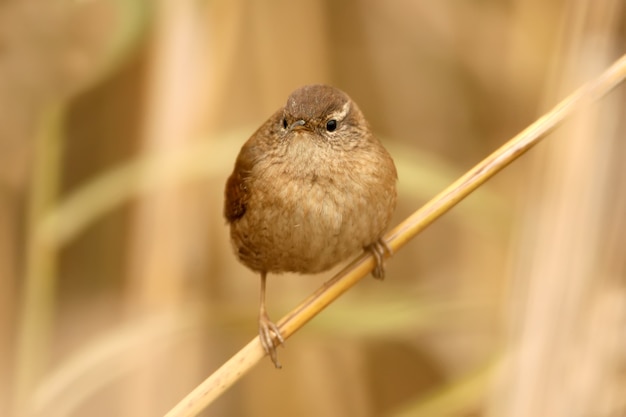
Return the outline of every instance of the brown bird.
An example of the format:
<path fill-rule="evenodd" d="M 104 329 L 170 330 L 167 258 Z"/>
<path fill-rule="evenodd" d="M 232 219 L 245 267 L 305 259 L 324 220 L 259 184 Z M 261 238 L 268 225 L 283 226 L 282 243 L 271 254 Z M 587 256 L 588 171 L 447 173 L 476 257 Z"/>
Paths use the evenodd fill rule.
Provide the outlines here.
<path fill-rule="evenodd" d="M 241 262 L 261 276 L 259 323 L 260 341 L 276 367 L 281 367 L 277 360 L 274 337 L 280 345 L 284 340 L 278 328 L 269 318 L 265 304 L 266 274 L 271 273 L 291 272 L 310 274 L 324 271 L 365 249 L 374 253 L 377 264 L 372 274 L 381 280 L 384 276 L 383 262 L 384 252 L 391 252 L 381 238 L 395 209 L 397 172 L 392 157 L 372 134 L 360 108 L 343 92 L 328 85 L 307 85 L 296 90 L 290 95 L 285 106 L 274 113 L 243 146 L 237 158 L 233 172 L 226 183 L 224 214 L 230 226 L 231 238 L 235 253 Z"/>

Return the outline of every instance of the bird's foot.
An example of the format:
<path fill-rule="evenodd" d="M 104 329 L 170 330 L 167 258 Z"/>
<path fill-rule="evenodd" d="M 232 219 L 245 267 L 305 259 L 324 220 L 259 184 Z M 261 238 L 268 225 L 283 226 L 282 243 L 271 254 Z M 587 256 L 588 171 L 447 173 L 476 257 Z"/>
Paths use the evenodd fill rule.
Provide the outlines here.
<path fill-rule="evenodd" d="M 259 319 L 259 336 L 262 347 L 269 356 L 276 368 L 280 369 L 282 367 L 277 358 L 276 345 L 284 345 L 284 339 L 277 326 L 269 318 L 266 314 L 262 314 Z M 274 336 L 278 343 L 274 343 Z"/>
<path fill-rule="evenodd" d="M 389 246 L 386 241 L 380 238 L 373 243 L 365 247 L 365 250 L 371 252 L 375 260 L 376 264 L 371 274 L 377 279 L 383 280 L 385 276 L 384 263 L 385 254 L 389 256 L 393 255 L 393 251 Z"/>

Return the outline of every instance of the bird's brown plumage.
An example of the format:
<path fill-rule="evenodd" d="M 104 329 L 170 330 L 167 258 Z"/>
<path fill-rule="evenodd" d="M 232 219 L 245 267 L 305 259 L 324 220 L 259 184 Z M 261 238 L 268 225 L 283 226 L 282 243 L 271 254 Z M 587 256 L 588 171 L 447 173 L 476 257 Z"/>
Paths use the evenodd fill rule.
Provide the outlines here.
<path fill-rule="evenodd" d="M 224 214 L 230 226 L 231 238 L 237 256 L 249 268 L 262 274 L 263 280 L 267 272 L 317 273 L 328 269 L 365 248 L 377 243 L 387 227 L 396 205 L 396 170 L 390 155 L 372 134 L 366 121 L 357 105 L 342 91 L 326 85 L 309 85 L 296 90 L 290 95 L 284 108 L 278 110 L 261 126 L 243 146 L 237 158 L 234 169 L 226 184 Z"/>

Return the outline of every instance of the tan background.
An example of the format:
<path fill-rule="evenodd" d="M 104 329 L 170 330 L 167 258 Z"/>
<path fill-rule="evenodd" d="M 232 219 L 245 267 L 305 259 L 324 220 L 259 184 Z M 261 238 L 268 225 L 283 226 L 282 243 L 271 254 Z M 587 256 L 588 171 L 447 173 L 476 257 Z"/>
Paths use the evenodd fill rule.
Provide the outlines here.
<path fill-rule="evenodd" d="M 530 0 L 350 1 L 142 1 L 138 0 L 41 2 L 30 0 L 4 0 L 0 10 L 0 415 L 73 416 L 160 416 L 255 335 L 259 279 L 234 259 L 221 213 L 223 185 L 243 141 L 300 85 L 313 82 L 331 83 L 352 95 L 397 163 L 400 178 L 397 223 L 586 80 L 598 74 L 625 50 L 625 5 L 618 0 L 566 2 Z M 624 335 L 626 321 L 624 235 L 626 228 L 624 89 L 620 88 L 593 110 L 580 115 L 437 222 L 389 261 L 385 283 L 366 279 L 288 341 L 279 354 L 285 369 L 277 372 L 266 359 L 205 411 L 205 416 L 615 416 L 626 413 Z M 270 276 L 268 299 L 270 314 L 277 319 L 329 278 L 330 273 L 314 277 Z"/>

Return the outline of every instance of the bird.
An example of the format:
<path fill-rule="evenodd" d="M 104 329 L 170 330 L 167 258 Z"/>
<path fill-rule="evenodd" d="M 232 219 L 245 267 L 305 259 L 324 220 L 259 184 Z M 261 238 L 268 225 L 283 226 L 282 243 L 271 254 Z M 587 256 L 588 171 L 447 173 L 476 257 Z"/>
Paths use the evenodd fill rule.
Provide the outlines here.
<path fill-rule="evenodd" d="M 392 157 L 371 131 L 368 123 L 356 103 L 343 91 L 323 83 L 301 86 L 290 94 L 285 105 L 272 114 L 243 145 L 236 159 L 233 171 L 225 183 L 224 217 L 230 228 L 230 238 L 234 252 L 239 261 L 260 276 L 259 335 L 261 344 L 276 368 L 281 368 L 275 347 L 285 342 L 277 325 L 270 320 L 266 306 L 266 279 L 268 274 L 290 272 L 305 274 L 320 273 L 365 250 L 372 252 L 376 262 L 372 275 L 380 280 L 384 278 L 384 258 L 392 252 L 382 238 L 394 212 L 397 200 L 397 171 Z"/>

